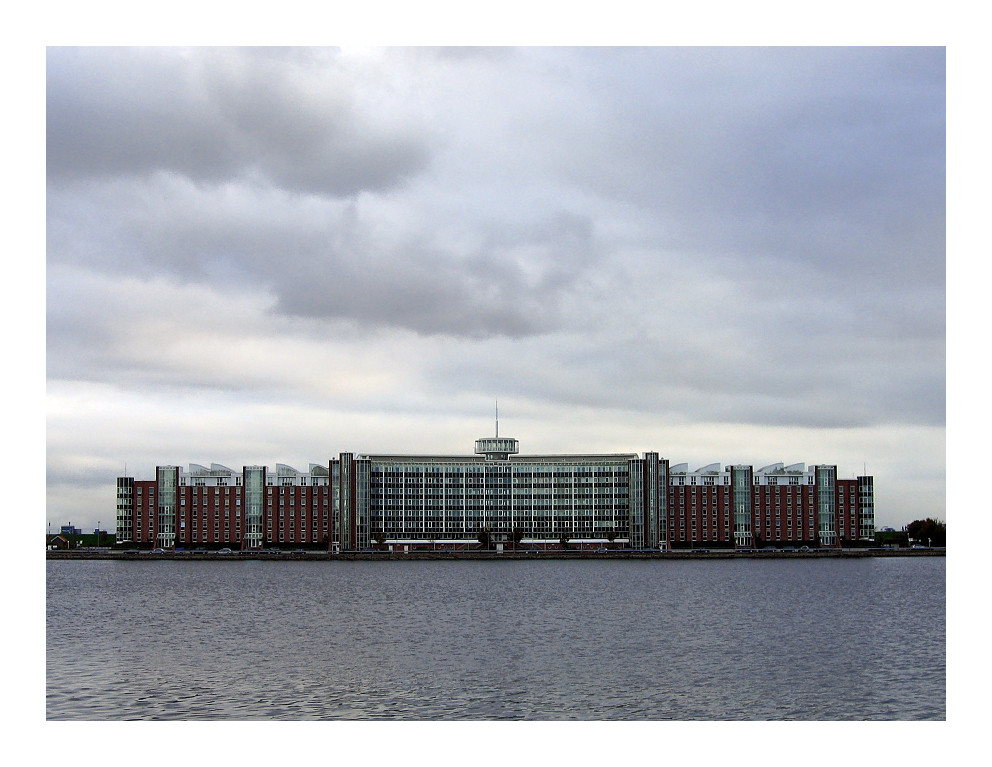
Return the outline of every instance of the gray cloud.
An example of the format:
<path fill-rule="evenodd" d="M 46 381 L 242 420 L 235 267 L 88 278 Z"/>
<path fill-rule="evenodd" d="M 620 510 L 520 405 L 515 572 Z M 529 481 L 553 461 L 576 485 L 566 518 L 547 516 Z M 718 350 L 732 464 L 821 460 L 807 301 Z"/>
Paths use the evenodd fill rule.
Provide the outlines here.
<path fill-rule="evenodd" d="M 395 83 L 420 82 L 434 125 L 462 126 L 434 148 L 405 136 L 412 109 L 380 82 L 372 90 L 391 98 L 377 115 L 365 114 L 358 94 L 369 74 L 326 52 L 52 50 L 49 75 L 49 174 L 57 178 L 81 174 L 107 180 L 86 190 L 98 203 L 74 212 L 74 187 L 50 203 L 50 239 L 66 228 L 65 240 L 100 244 L 98 261 L 191 274 L 227 268 L 276 292 L 279 312 L 354 319 L 441 334 L 528 334 L 561 324 L 561 296 L 587 267 L 604 272 L 617 268 L 617 249 L 633 236 L 642 251 L 696 253 L 699 270 L 718 268 L 726 257 L 768 264 L 770 280 L 782 281 L 798 263 L 815 268 L 808 284 L 833 282 L 835 291 L 931 285 L 934 323 L 942 323 L 943 233 L 943 161 L 942 52 L 925 50 L 580 50 L 551 62 L 543 49 L 484 55 L 391 52 Z M 412 157 L 445 156 L 444 175 L 410 187 L 399 227 L 378 217 L 395 196 L 356 200 L 352 193 L 387 188 L 419 166 Z M 346 207 L 329 200 L 278 197 L 284 189 L 352 196 Z M 214 185 L 191 189 L 161 176 L 164 170 Z M 454 220 L 471 232 L 468 240 L 452 231 Z M 465 151 L 480 165 L 459 168 Z M 495 142 L 483 150 L 473 131 Z M 130 189 L 126 176 L 146 175 Z M 558 226 L 556 242 L 541 232 Z M 480 91 L 493 93 L 492 103 L 477 98 Z M 506 86 L 526 79 L 531 88 Z"/>
<path fill-rule="evenodd" d="M 416 231 L 399 237 L 380 235 L 380 221 L 355 204 L 318 201 L 299 202 L 279 196 L 243 194 L 231 189 L 203 189 L 161 176 L 153 186 L 136 188 L 124 181 L 110 199 L 74 209 L 73 192 L 50 195 L 49 243 L 53 261 L 82 261 L 96 269 L 144 274 L 169 274 L 181 280 L 223 279 L 273 292 L 276 312 L 292 316 L 355 320 L 368 326 L 395 326 L 429 334 L 516 336 L 550 331 L 562 323 L 560 304 L 572 286 L 599 263 L 599 247 L 592 223 L 587 217 L 553 210 L 537 221 L 509 226 L 487 221 L 470 247 L 459 248 L 427 238 Z M 109 207 L 114 210 L 114 227 L 100 232 Z"/>
<path fill-rule="evenodd" d="M 199 182 L 237 181 L 270 184 L 290 191 L 337 196 L 390 188 L 425 168 L 430 156 L 421 129 L 410 114 L 378 121 L 363 102 L 364 95 L 336 64 L 333 54 L 279 56 L 250 50 L 96 49 L 49 49 L 47 114 L 49 183 L 72 179 L 173 172 Z"/>
<path fill-rule="evenodd" d="M 597 52 L 585 54 L 581 71 L 590 119 L 571 123 L 569 139 L 554 156 L 557 171 L 570 180 L 631 203 L 656 222 L 660 242 L 701 253 L 723 252 L 748 257 L 773 255 L 787 260 L 809 262 L 825 270 L 848 269 L 868 261 L 882 280 L 902 280 L 906 265 L 925 270 L 927 279 L 943 281 L 934 252 L 942 249 L 944 205 L 944 60 L 943 49 L 782 49 L 637 50 L 603 60 Z"/>

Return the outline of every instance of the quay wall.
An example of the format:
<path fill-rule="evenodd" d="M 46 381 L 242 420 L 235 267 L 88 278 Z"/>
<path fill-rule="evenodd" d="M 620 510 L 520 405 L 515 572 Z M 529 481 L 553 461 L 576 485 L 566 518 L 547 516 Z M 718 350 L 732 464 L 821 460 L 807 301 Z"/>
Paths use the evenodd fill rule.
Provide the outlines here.
<path fill-rule="evenodd" d="M 306 552 L 234 552 L 227 554 L 212 552 L 168 552 L 162 553 L 115 551 L 62 551 L 56 550 L 46 551 L 46 560 L 74 559 L 115 560 L 228 561 L 263 560 L 286 561 L 399 561 L 422 560 L 481 560 L 614 559 L 702 560 L 723 559 L 801 559 L 930 556 L 946 557 L 946 549 L 898 549 L 892 550 L 870 549 L 835 549 L 804 552 L 796 551 L 760 551 L 711 550 L 706 552 L 686 550 L 668 552 L 652 551 L 620 550 L 603 552 L 579 551 L 542 550 L 538 552 L 516 551 L 417 551 L 405 552 L 371 551 L 334 553 L 320 551 Z"/>

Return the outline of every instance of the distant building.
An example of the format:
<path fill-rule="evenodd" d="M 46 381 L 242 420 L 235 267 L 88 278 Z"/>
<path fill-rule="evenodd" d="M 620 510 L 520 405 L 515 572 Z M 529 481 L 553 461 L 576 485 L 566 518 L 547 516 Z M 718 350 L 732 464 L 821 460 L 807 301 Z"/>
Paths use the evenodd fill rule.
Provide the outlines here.
<path fill-rule="evenodd" d="M 60 534 L 65 535 L 82 535 L 82 529 L 74 527 L 70 524 L 61 526 L 60 529 Z"/>
<path fill-rule="evenodd" d="M 333 550 L 359 550 L 374 547 L 474 548 L 483 541 L 490 546 L 560 547 L 564 539 L 570 547 L 686 548 L 707 545 L 741 548 L 806 542 L 833 548 L 845 540 L 870 539 L 874 536 L 873 477 L 838 479 L 835 465 L 774 464 L 755 470 L 752 466 L 711 464 L 691 471 L 686 463 L 672 465 L 658 453 L 520 455 L 517 439 L 495 437 L 476 440 L 474 455 L 356 455 L 344 452 L 326 464 L 311 464 L 305 473 L 286 465 L 243 467 L 240 473 L 221 465 L 158 466 L 154 479 L 117 478 L 116 541 L 125 544 L 145 543 L 167 548 L 222 545 L 249 548 L 290 545 Z"/>

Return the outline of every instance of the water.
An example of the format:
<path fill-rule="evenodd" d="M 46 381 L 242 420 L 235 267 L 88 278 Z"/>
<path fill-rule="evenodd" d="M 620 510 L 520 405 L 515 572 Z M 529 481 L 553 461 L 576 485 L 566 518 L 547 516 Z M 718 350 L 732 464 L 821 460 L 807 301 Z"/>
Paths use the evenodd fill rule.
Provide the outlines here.
<path fill-rule="evenodd" d="M 908 720 L 945 718 L 945 561 L 942 557 L 843 560 L 298 562 L 48 561 L 47 566 L 47 718 L 81 720 L 178 719 L 387 719 L 670 720 Z"/>

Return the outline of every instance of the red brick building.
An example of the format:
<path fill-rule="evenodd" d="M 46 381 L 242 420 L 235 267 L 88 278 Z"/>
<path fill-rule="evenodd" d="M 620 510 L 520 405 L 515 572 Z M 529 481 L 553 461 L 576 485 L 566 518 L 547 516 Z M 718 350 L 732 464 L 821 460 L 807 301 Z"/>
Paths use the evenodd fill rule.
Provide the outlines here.
<path fill-rule="evenodd" d="M 530 547 L 555 547 L 565 540 L 575 545 L 641 548 L 752 547 L 802 545 L 838 547 L 845 541 L 870 540 L 874 535 L 873 477 L 838 479 L 836 465 L 775 464 L 756 470 L 751 466 L 711 464 L 690 472 L 687 464 L 672 465 L 656 453 L 623 454 L 519 456 L 515 438 L 478 439 L 474 456 L 358 455 L 344 453 L 325 464 L 311 464 L 306 473 L 278 463 L 274 471 L 264 466 L 246 466 L 239 472 L 220 465 L 159 466 L 154 480 L 117 479 L 117 543 L 168 548 L 235 548 L 294 547 L 351 551 L 376 546 L 435 547 L 474 547 L 481 538 L 499 546 L 511 542 Z"/>

